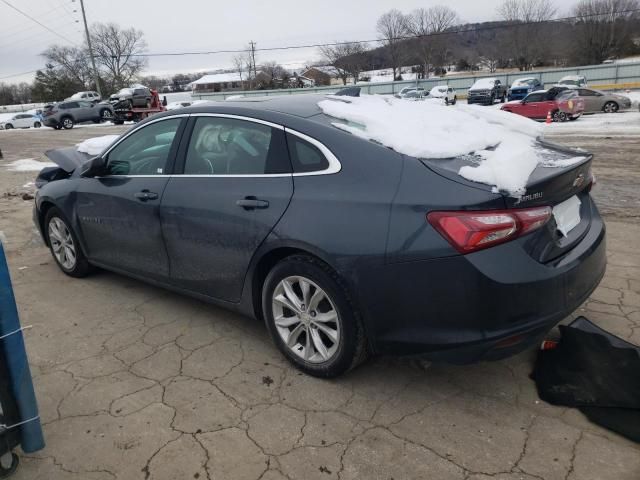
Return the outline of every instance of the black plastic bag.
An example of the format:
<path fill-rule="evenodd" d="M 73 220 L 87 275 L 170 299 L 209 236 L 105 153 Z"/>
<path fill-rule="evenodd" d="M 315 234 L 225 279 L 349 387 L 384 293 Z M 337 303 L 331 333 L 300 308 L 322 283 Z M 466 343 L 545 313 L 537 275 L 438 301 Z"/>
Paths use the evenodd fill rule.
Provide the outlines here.
<path fill-rule="evenodd" d="M 554 349 L 540 350 L 532 376 L 536 383 L 540 399 L 552 404 L 579 408 L 591 421 L 640 443 L 640 348 L 617 337 L 601 329 L 582 316 L 567 326 L 560 326 L 561 340 Z"/>

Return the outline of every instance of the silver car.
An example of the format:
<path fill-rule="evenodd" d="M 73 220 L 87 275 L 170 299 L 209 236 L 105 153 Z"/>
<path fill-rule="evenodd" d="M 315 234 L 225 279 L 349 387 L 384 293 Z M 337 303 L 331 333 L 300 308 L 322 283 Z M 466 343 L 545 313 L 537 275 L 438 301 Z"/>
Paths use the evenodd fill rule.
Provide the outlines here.
<path fill-rule="evenodd" d="M 631 107 L 631 99 L 625 96 L 607 92 L 584 88 L 577 89 L 579 96 L 584 99 L 585 107 L 584 113 L 599 113 L 597 112 L 614 113 L 622 109 L 627 109 Z"/>

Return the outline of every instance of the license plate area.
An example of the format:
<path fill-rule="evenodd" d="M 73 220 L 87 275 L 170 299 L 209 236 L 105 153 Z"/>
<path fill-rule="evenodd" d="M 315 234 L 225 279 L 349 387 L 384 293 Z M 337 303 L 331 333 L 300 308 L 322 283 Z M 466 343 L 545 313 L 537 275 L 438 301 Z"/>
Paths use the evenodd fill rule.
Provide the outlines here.
<path fill-rule="evenodd" d="M 567 200 L 553 207 L 553 215 L 557 226 L 557 230 L 565 237 L 581 222 L 580 212 L 581 202 L 577 196 L 573 196 Z"/>

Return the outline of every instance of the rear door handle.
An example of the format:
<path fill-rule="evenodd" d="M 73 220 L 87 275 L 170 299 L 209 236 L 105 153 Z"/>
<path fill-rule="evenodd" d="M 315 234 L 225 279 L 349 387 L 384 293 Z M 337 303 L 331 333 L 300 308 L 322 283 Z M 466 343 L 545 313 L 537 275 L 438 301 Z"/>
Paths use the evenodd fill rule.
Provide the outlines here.
<path fill-rule="evenodd" d="M 269 207 L 269 202 L 264 200 L 260 200 L 252 196 L 250 196 L 236 201 L 236 205 L 241 207 L 246 210 L 259 209 L 264 209 Z"/>
<path fill-rule="evenodd" d="M 158 198 L 158 194 L 147 190 L 143 190 L 134 194 L 135 195 L 133 196 L 141 201 L 145 202 L 149 200 L 154 200 Z"/>

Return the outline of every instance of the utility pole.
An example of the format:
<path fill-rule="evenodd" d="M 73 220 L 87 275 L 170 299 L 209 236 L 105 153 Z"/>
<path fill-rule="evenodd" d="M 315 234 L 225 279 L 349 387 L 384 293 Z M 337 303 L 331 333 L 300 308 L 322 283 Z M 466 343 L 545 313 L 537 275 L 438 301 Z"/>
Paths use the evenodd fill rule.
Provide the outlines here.
<path fill-rule="evenodd" d="M 96 89 L 101 98 L 102 94 L 99 79 L 98 71 L 97 71 L 94 57 L 86 17 L 84 5 L 84 1 L 80 0 L 81 9 L 83 18 L 86 37 L 87 42 L 94 75 L 94 80 L 96 84 Z"/>
<path fill-rule="evenodd" d="M 256 42 L 252 41 L 250 41 L 251 54 L 253 67 L 254 73 L 254 80 L 257 75 L 257 72 L 255 58 L 255 52 Z"/>

